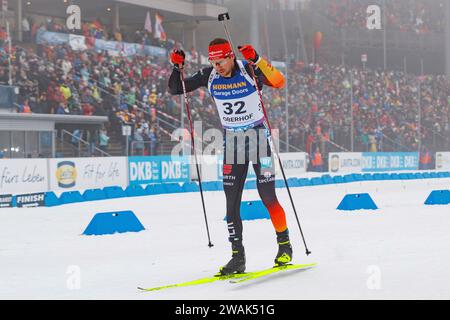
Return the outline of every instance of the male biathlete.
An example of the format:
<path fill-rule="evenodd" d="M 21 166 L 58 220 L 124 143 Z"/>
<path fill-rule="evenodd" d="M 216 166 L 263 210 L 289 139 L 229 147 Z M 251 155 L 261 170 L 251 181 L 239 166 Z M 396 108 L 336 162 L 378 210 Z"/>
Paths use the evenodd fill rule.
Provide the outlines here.
<path fill-rule="evenodd" d="M 271 220 L 275 229 L 278 245 L 278 252 L 275 258 L 275 267 L 286 264 L 292 261 L 292 253 L 285 213 L 278 201 L 275 191 L 275 174 L 273 157 L 268 140 L 268 127 L 254 81 L 256 78 L 259 90 L 265 85 L 278 89 L 283 88 L 285 83 L 284 76 L 263 58 L 259 56 L 251 45 L 246 45 L 238 48 L 247 61 L 236 60 L 230 43 L 226 40 L 219 37 L 210 42 L 208 50 L 211 66 L 200 70 L 191 77 L 184 79 L 186 92 L 190 92 L 202 87 L 208 88 L 217 108 L 226 138 L 224 140 L 223 185 L 226 198 L 226 215 L 230 240 L 232 248 L 232 258 L 226 265 L 220 268 L 219 274 L 224 275 L 244 272 L 246 262 L 242 236 L 243 230 L 240 209 L 242 195 L 250 161 L 252 161 L 257 180 L 257 188 L 261 199 L 270 214 Z M 185 53 L 181 50 L 176 49 L 171 52 L 170 58 L 174 68 L 169 80 L 169 92 L 174 95 L 183 94 L 183 88 L 180 76 L 180 72 L 184 65 Z M 242 136 L 245 142 L 242 147 L 235 143 Z M 256 154 L 256 160 L 251 157 Z"/>

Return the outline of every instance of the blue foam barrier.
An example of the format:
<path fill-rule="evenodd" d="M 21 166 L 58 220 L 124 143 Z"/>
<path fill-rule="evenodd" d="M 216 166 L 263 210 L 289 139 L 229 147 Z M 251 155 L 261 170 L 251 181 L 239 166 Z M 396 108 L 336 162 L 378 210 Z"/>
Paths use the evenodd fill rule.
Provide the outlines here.
<path fill-rule="evenodd" d="M 430 175 L 431 178 L 439 178 L 438 173 L 436 172 L 431 172 Z"/>
<path fill-rule="evenodd" d="M 354 175 L 352 174 L 347 174 L 343 176 L 344 183 L 345 182 L 352 182 L 356 181 L 354 179 Z"/>
<path fill-rule="evenodd" d="M 120 198 L 125 197 L 127 196 L 124 190 L 119 186 L 111 186 L 103 188 L 103 192 L 104 191 L 107 198 L 107 199 Z"/>
<path fill-rule="evenodd" d="M 353 180 L 356 181 L 362 181 L 363 179 L 362 174 L 352 174 Z"/>
<path fill-rule="evenodd" d="M 322 178 L 322 183 L 325 184 L 333 184 L 333 182 L 334 182 L 332 177 L 329 175 L 323 175 Z"/>
<path fill-rule="evenodd" d="M 118 233 L 131 232 L 138 232 L 146 229 L 144 227 L 139 220 L 132 211 L 116 211 L 114 212 L 97 213 L 93 218 L 83 233 L 83 235 L 102 235 Z"/>
<path fill-rule="evenodd" d="M 362 174 L 362 180 L 366 181 L 370 181 L 373 180 L 373 174 L 365 173 L 367 174 Z"/>
<path fill-rule="evenodd" d="M 289 188 L 290 187 L 297 187 L 299 186 L 299 182 L 297 178 L 288 178 L 287 180 Z"/>
<path fill-rule="evenodd" d="M 132 197 L 145 196 L 147 195 L 144 189 L 139 185 L 130 185 L 125 189 L 125 193 L 127 196 L 128 197 Z"/>
<path fill-rule="evenodd" d="M 311 183 L 310 179 L 306 178 L 301 178 L 297 180 L 299 181 L 298 182 L 299 186 L 310 186 L 311 184 Z"/>
<path fill-rule="evenodd" d="M 214 181 L 209 181 L 205 182 L 202 182 L 202 187 L 203 191 L 216 191 L 220 190 L 218 182 Z"/>
<path fill-rule="evenodd" d="M 147 195 L 155 195 L 167 193 L 163 184 L 150 184 L 146 186 L 145 191 Z"/>
<path fill-rule="evenodd" d="M 423 179 L 423 177 L 422 173 L 416 172 L 418 173 L 413 173 L 412 176 L 413 174 L 413 179 Z"/>
<path fill-rule="evenodd" d="M 390 180 L 390 174 L 388 173 L 383 173 L 382 176 L 382 180 Z"/>
<path fill-rule="evenodd" d="M 178 184 L 180 183 L 165 183 L 165 187 L 166 193 L 179 193 L 183 192 L 183 188 Z"/>
<path fill-rule="evenodd" d="M 353 210 L 374 210 L 378 209 L 378 208 L 368 193 L 364 193 L 360 194 L 347 194 L 343 199 L 337 208 L 339 210 L 346 210 L 344 211 Z"/>
<path fill-rule="evenodd" d="M 61 204 L 67 204 L 72 203 L 83 202 L 85 201 L 79 191 L 68 191 L 62 193 L 59 198 Z"/>
<path fill-rule="evenodd" d="M 400 180 L 409 180 L 411 179 L 411 175 L 406 173 L 401 173 L 398 175 Z"/>
<path fill-rule="evenodd" d="M 334 183 L 337 184 L 344 183 L 344 180 L 343 176 L 335 176 L 332 178 Z"/>
<path fill-rule="evenodd" d="M 251 181 L 247 181 L 245 184 L 245 189 L 257 189 L 257 187 L 256 180 L 249 180 Z"/>
<path fill-rule="evenodd" d="M 256 200 L 258 201 L 243 201 L 241 204 L 240 211 L 242 220 L 247 220 L 266 219 L 270 219 L 270 215 L 267 209 L 261 200 Z"/>
<path fill-rule="evenodd" d="M 267 209 L 261 200 L 256 200 L 252 201 L 242 201 L 240 207 L 240 211 L 241 219 L 244 220 L 249 220 L 266 219 L 270 219 L 270 215 Z M 226 217 L 224 219 L 226 222 Z"/>
<path fill-rule="evenodd" d="M 11 201 L 11 207 L 17 207 L 17 196 L 13 195 Z M 45 194 L 44 196 L 44 202 L 45 200 Z M 44 203 L 45 205 L 45 202 Z"/>
<path fill-rule="evenodd" d="M 285 184 L 284 180 L 275 180 L 275 188 L 284 188 L 286 187 Z"/>
<path fill-rule="evenodd" d="M 311 184 L 316 186 L 318 185 L 322 185 L 323 183 L 322 179 L 318 177 L 314 177 L 316 178 L 311 178 Z"/>
<path fill-rule="evenodd" d="M 373 173 L 373 180 L 384 180 L 383 178 L 383 174 L 379 173 L 375 173 L 374 175 Z"/>
<path fill-rule="evenodd" d="M 428 197 L 425 202 L 425 205 L 445 205 L 450 204 L 450 190 L 433 190 Z"/>
<path fill-rule="evenodd" d="M 195 182 L 185 182 L 182 187 L 184 192 L 197 192 L 199 191 L 199 187 L 197 183 Z"/>
<path fill-rule="evenodd" d="M 429 172 L 426 172 L 422 173 L 422 175 L 424 179 L 428 179 L 432 177 L 431 176 Z"/>
<path fill-rule="evenodd" d="M 87 189 L 89 190 L 85 190 L 82 196 L 85 202 L 86 201 L 95 201 L 107 199 L 107 197 L 105 193 L 102 189 Z"/>
<path fill-rule="evenodd" d="M 61 205 L 61 201 L 59 199 L 55 194 L 54 192 L 50 191 L 45 193 L 45 199 L 44 197 L 45 206 L 49 207 Z"/>
<path fill-rule="evenodd" d="M 218 181 L 216 182 L 217 190 L 221 191 L 225 190 L 223 188 L 223 181 Z"/>
<path fill-rule="evenodd" d="M 399 174 L 395 173 L 391 173 L 389 179 L 390 180 L 398 180 L 400 179 Z"/>

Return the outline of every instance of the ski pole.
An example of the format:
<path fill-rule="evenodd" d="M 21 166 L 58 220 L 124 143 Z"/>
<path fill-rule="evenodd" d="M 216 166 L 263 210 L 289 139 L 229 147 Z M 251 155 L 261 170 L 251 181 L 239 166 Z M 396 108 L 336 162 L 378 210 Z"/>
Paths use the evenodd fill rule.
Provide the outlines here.
<path fill-rule="evenodd" d="M 202 204 L 205 222 L 208 240 L 208 247 L 212 247 L 215 246 L 211 243 L 207 217 L 204 199 L 200 172 L 199 167 L 196 151 L 194 143 L 194 133 L 191 115 L 190 110 L 189 103 L 186 90 L 184 75 L 184 68 L 180 68 L 180 78 L 182 85 L 184 100 L 190 127 L 191 142 L 192 144 L 191 149 L 194 154 L 197 174 L 199 182 L 199 186 Z"/>
<path fill-rule="evenodd" d="M 288 193 L 290 200 L 296 219 L 306 251 L 306 255 L 311 254 L 307 246 L 303 232 L 300 223 L 295 205 L 288 184 L 282 163 L 278 150 L 273 142 L 273 138 L 270 124 L 265 107 L 263 100 L 261 91 L 259 89 L 258 83 L 255 75 L 252 62 L 250 62 L 250 66 L 251 75 L 255 84 L 256 91 L 257 91 L 263 112 L 268 132 L 268 136 L 269 144 L 273 152 L 275 153 L 279 163 L 282 174 Z M 218 20 L 222 22 L 223 24 L 227 39 L 231 46 L 233 53 L 235 53 L 234 49 L 228 29 L 225 21 L 230 19 L 229 13 L 224 13 L 218 15 Z"/>

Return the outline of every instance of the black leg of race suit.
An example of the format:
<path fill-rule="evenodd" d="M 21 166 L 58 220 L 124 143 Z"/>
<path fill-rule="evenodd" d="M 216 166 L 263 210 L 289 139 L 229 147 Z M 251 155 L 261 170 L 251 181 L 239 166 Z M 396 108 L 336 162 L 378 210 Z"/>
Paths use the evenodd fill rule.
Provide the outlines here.
<path fill-rule="evenodd" d="M 259 136 L 265 138 L 265 130 L 254 130 L 257 132 L 256 137 L 256 143 L 246 140 L 244 145 L 240 146 L 230 143 L 225 143 L 225 150 L 223 172 L 223 182 L 227 205 L 227 219 L 230 242 L 237 246 L 242 246 L 242 234 L 243 228 L 240 213 L 240 208 L 243 191 L 250 161 L 257 162 L 253 166 L 255 172 L 258 192 L 261 199 L 268 211 L 273 225 L 277 233 L 286 232 L 287 226 L 285 213 L 278 201 L 275 190 L 275 176 L 274 163 L 270 148 L 266 145 L 260 143 Z M 243 161 L 238 160 L 238 154 L 244 155 Z M 226 156 L 230 154 L 234 155 L 230 159 Z M 251 157 L 256 156 L 255 160 Z"/>
<path fill-rule="evenodd" d="M 240 215 L 240 207 L 242 195 L 248 170 L 249 162 L 244 164 L 224 164 L 223 175 L 223 185 L 226 198 L 226 202 L 227 222 L 229 234 L 229 241 L 232 243 L 242 243 L 242 221 Z"/>

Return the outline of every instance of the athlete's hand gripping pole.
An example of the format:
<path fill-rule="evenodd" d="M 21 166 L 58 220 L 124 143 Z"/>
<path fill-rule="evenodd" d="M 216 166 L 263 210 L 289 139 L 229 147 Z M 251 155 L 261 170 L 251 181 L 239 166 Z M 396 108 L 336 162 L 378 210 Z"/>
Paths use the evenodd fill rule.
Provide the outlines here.
<path fill-rule="evenodd" d="M 253 67 L 254 63 L 250 59 L 249 63 L 251 66 L 250 70 L 255 84 L 255 87 L 258 93 L 261 105 L 265 119 L 265 123 L 267 127 L 268 131 L 268 136 L 269 144 L 272 150 L 276 155 L 278 159 L 280 167 L 290 200 L 291 204 L 293 208 L 298 226 L 300 231 L 307 255 L 311 254 L 307 246 L 305 239 L 299 220 L 295 205 L 289 188 L 287 180 L 282 163 L 279 153 L 273 141 L 272 135 L 271 128 L 263 101 L 262 94 L 259 88 L 257 80 L 254 71 Z M 222 22 L 226 35 L 228 42 L 229 42 L 235 56 L 237 56 L 235 52 L 233 44 L 226 24 L 226 20 L 230 20 L 229 13 L 223 13 L 218 15 L 218 20 Z"/>
<path fill-rule="evenodd" d="M 199 186 L 202 204 L 205 222 L 208 240 L 208 245 L 210 248 L 214 245 L 211 243 L 209 230 L 207 217 L 204 199 L 202 187 L 201 176 L 195 147 L 194 142 L 194 133 L 192 121 L 189 104 L 185 83 L 184 72 L 184 67 L 185 66 L 181 65 L 180 72 L 180 79 L 182 84 L 184 100 L 190 127 L 191 143 L 192 144 L 191 149 L 195 157 L 196 169 L 199 182 Z"/>

